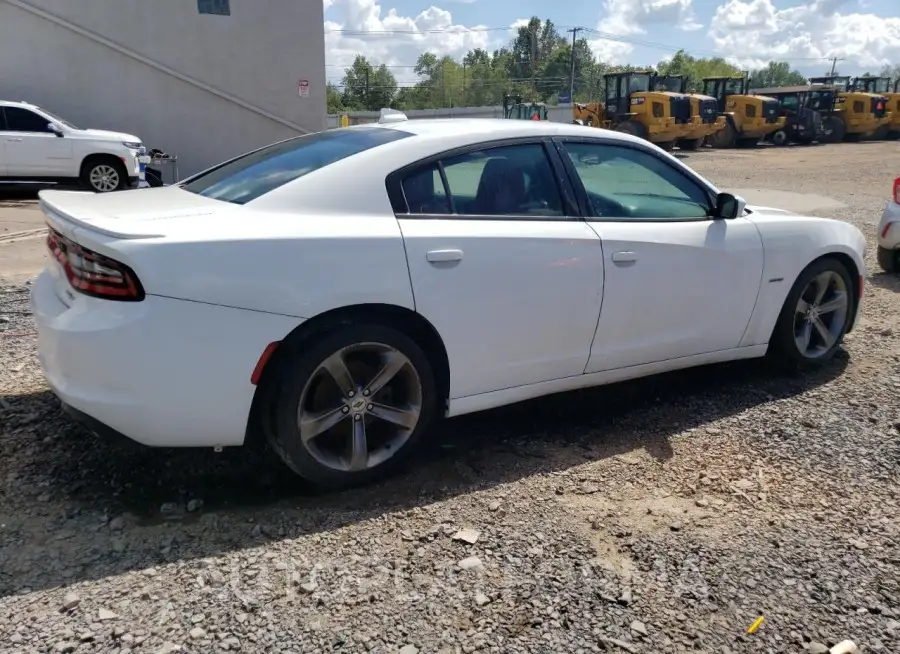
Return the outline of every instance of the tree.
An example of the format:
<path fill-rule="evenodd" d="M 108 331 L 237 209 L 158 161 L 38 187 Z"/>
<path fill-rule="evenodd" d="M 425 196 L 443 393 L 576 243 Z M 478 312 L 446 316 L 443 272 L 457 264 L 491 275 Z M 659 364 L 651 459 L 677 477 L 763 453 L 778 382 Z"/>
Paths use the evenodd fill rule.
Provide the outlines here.
<path fill-rule="evenodd" d="M 900 77 L 900 64 L 896 64 L 894 65 L 887 65 L 882 68 L 879 74 L 879 76 L 891 78 L 895 83 Z"/>
<path fill-rule="evenodd" d="M 744 73 L 737 67 L 718 57 L 712 58 L 696 58 L 688 54 L 683 50 L 679 50 L 670 60 L 659 62 L 657 69 L 661 75 L 684 75 L 688 77 L 688 90 L 694 92 L 702 90 L 702 80 L 706 77 L 723 77 L 740 76 Z"/>
<path fill-rule="evenodd" d="M 803 85 L 807 83 L 806 76 L 799 72 L 791 69 L 788 62 L 780 61 L 772 61 L 764 68 L 759 70 L 753 71 L 750 77 L 750 87 L 756 88 L 778 87 Z"/>
<path fill-rule="evenodd" d="M 376 110 L 391 106 L 397 89 L 396 79 L 384 63 L 376 67 L 372 66 L 363 55 L 357 55 L 350 67 L 345 70 L 345 74 L 341 84 L 343 88 L 342 103 L 347 109 L 366 110 Z"/>
<path fill-rule="evenodd" d="M 344 107 L 341 93 L 335 85 L 331 82 L 326 82 L 326 98 L 327 112 L 330 114 L 340 113 L 344 111 Z"/>

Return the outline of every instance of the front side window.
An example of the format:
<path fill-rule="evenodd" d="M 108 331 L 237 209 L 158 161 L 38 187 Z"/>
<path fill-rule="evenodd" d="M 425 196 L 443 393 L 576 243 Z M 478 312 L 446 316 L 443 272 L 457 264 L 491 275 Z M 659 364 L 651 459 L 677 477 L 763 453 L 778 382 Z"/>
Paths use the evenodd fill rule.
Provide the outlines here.
<path fill-rule="evenodd" d="M 567 142 L 562 145 L 570 158 L 586 192 L 595 217 L 612 220 L 692 220 L 708 218 L 711 212 L 710 200 L 706 191 L 692 180 L 658 157 L 638 149 L 608 144 Z"/>
<path fill-rule="evenodd" d="M 27 109 L 16 107 L 5 107 L 3 110 L 6 117 L 7 131 L 19 132 L 44 133 L 48 133 L 52 131 L 48 129 L 49 120 L 42 116 Z"/>
<path fill-rule="evenodd" d="M 396 129 L 370 126 L 328 130 L 280 142 L 250 153 L 186 180 L 182 185 L 183 189 L 203 196 L 237 204 L 245 204 L 275 189 L 314 171 L 351 156 L 388 143 L 412 136 L 411 133 Z"/>
<path fill-rule="evenodd" d="M 415 173 L 403 180 L 402 187 L 410 213 L 442 213 L 451 212 L 459 216 L 561 217 L 565 215 L 557 181 L 543 145 L 536 143 L 489 148 L 446 158 L 439 163 Z M 446 189 L 440 174 L 442 168 L 446 181 Z"/>
<path fill-rule="evenodd" d="M 789 95 L 782 98 L 782 106 L 787 109 L 794 110 L 798 108 L 800 103 L 799 101 L 799 97 L 795 95 Z"/>

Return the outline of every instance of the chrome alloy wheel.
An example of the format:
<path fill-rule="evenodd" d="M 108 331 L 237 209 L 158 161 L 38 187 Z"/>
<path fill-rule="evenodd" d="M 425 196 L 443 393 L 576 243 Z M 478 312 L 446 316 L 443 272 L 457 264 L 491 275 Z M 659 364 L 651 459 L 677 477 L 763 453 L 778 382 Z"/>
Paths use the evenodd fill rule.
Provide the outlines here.
<path fill-rule="evenodd" d="M 120 181 L 119 173 L 111 166 L 105 164 L 101 164 L 92 168 L 89 175 L 89 180 L 92 187 L 99 192 L 110 192 L 115 190 L 119 187 Z"/>
<path fill-rule="evenodd" d="M 835 271 L 825 270 L 812 278 L 801 294 L 795 310 L 794 321 L 794 340 L 799 353 L 806 359 L 816 359 L 826 354 L 842 335 L 849 317 L 850 299 L 847 286 L 843 277 Z"/>
<path fill-rule="evenodd" d="M 412 434 L 419 420 L 422 409 L 422 384 L 416 369 L 405 355 L 393 347 L 379 343 L 359 343 L 339 350 L 322 361 L 307 381 L 301 393 L 297 416 L 300 439 L 304 448 L 319 463 L 335 471 L 354 472 L 373 468 L 385 462 L 401 449 Z"/>

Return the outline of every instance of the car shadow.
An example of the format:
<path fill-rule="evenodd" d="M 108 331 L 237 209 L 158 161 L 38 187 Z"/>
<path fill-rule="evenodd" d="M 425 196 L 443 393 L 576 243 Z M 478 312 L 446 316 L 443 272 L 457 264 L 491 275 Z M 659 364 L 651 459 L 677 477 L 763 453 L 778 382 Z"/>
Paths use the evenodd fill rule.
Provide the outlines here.
<path fill-rule="evenodd" d="M 0 560 L 14 561 L 39 543 L 45 557 L 53 557 L 54 566 L 37 570 L 28 562 L 0 567 L 0 596 L 101 578 L 174 561 L 208 557 L 262 545 L 268 540 L 291 538 L 333 530 L 533 476 L 548 474 L 641 449 L 663 465 L 674 456 L 671 436 L 738 413 L 750 407 L 801 394 L 837 377 L 848 363 L 842 350 L 831 364 L 813 373 L 777 373 L 763 361 L 719 364 L 602 387 L 560 394 L 444 421 L 432 431 L 425 447 L 407 472 L 361 490 L 317 493 L 276 461 L 265 446 L 258 443 L 214 453 L 210 450 L 159 450 L 104 440 L 85 432 L 60 411 L 58 402 L 49 391 L 1 398 L 0 413 L 0 472 L 5 472 L 7 485 L 0 484 L 0 512 L 8 538 L 0 547 Z M 114 516 L 124 521 L 124 534 L 133 534 L 127 551 L 85 559 L 85 551 L 109 550 Z M 189 513 L 191 500 L 202 500 L 202 508 Z"/>
<path fill-rule="evenodd" d="M 869 280 L 875 286 L 891 291 L 900 292 L 900 274 L 896 273 L 887 273 L 882 271 L 878 271 L 870 275 Z"/>

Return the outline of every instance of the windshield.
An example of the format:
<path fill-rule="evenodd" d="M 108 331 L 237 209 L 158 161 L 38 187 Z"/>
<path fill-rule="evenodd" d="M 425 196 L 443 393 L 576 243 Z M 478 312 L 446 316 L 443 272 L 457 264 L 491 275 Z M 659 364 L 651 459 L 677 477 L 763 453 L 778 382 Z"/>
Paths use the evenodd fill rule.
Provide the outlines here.
<path fill-rule="evenodd" d="M 68 121 L 41 107 L 37 107 L 44 115 L 72 129 L 78 130 L 82 128 L 77 127 Z"/>
<path fill-rule="evenodd" d="M 656 90 L 677 93 L 681 93 L 682 83 L 682 79 L 677 77 L 658 77 L 656 79 L 655 86 Z"/>
<path fill-rule="evenodd" d="M 833 100 L 834 94 L 830 91 L 811 91 L 807 102 L 807 106 L 812 109 L 817 111 L 830 110 Z"/>
<path fill-rule="evenodd" d="M 743 84 L 744 82 L 743 78 L 739 79 L 731 79 L 727 80 L 726 85 L 726 93 L 731 94 L 743 94 L 744 92 Z"/>
<path fill-rule="evenodd" d="M 632 75 L 629 80 L 629 93 L 640 92 L 646 92 L 650 90 L 650 75 Z"/>
<path fill-rule="evenodd" d="M 189 179 L 182 183 L 182 189 L 204 196 L 236 204 L 245 204 L 283 185 L 340 160 L 387 143 L 412 136 L 409 132 L 374 126 L 333 129 L 280 142 L 242 156 Z"/>

